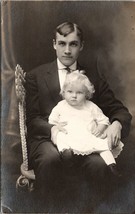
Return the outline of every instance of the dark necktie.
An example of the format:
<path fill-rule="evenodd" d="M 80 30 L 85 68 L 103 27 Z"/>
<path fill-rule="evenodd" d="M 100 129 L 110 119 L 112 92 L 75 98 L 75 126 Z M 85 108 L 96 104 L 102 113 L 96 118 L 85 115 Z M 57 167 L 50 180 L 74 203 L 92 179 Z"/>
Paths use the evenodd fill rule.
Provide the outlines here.
<path fill-rule="evenodd" d="M 67 74 L 71 73 L 71 69 L 68 67 L 66 67 L 65 70 L 67 70 Z"/>

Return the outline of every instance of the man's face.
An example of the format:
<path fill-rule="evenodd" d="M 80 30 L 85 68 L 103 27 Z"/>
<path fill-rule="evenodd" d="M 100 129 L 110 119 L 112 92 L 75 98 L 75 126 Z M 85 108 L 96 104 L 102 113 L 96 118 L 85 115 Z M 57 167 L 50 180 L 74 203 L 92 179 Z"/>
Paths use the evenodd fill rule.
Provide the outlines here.
<path fill-rule="evenodd" d="M 56 51 L 56 54 L 61 63 L 66 66 L 71 66 L 77 59 L 81 50 L 83 49 L 83 44 L 81 42 L 79 37 L 77 36 L 76 31 L 75 31 L 71 33 L 64 37 L 64 36 L 59 34 L 58 32 L 56 35 L 56 41 L 53 41 L 53 46 Z"/>

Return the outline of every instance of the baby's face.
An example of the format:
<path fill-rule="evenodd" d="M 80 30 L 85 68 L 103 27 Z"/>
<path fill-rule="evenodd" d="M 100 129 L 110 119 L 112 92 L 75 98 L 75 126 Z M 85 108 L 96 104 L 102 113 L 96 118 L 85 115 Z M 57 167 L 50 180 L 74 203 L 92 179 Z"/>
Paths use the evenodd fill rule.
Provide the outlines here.
<path fill-rule="evenodd" d="M 83 106 L 86 100 L 86 93 L 83 85 L 79 83 L 79 84 L 72 83 L 68 85 L 65 89 L 64 93 L 64 97 L 68 103 L 68 104 L 72 106 L 79 107 Z"/>

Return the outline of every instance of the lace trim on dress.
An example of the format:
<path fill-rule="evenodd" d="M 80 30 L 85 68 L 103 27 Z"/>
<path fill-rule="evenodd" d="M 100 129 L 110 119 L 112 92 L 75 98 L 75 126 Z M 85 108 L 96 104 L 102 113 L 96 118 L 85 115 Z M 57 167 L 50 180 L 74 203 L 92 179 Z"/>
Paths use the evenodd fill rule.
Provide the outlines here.
<path fill-rule="evenodd" d="M 124 145 L 121 141 L 118 146 L 111 151 L 115 159 L 116 158 L 117 158 L 123 149 Z M 84 152 L 73 149 L 72 148 L 73 153 L 77 155 L 83 155 L 81 156 L 88 155 L 89 155 L 93 153 L 96 153 L 96 152 L 91 151 L 93 150 L 89 150 Z M 60 151 L 63 152 L 68 149 L 66 148 L 64 148 Z M 98 151 L 97 154 L 98 153 L 99 153 Z"/>

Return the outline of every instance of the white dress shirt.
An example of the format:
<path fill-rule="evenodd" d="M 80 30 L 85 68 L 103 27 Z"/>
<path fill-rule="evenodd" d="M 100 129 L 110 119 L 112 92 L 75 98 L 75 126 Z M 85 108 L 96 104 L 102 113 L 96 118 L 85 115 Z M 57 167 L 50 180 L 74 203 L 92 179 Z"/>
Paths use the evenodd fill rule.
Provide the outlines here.
<path fill-rule="evenodd" d="M 58 71 L 60 86 L 61 90 L 62 88 L 67 74 L 67 70 L 66 69 L 65 70 L 66 66 L 62 64 L 59 60 L 60 59 L 57 59 Z M 70 71 L 73 71 L 77 69 L 77 63 L 75 60 L 75 63 L 68 67 L 72 70 Z"/>

